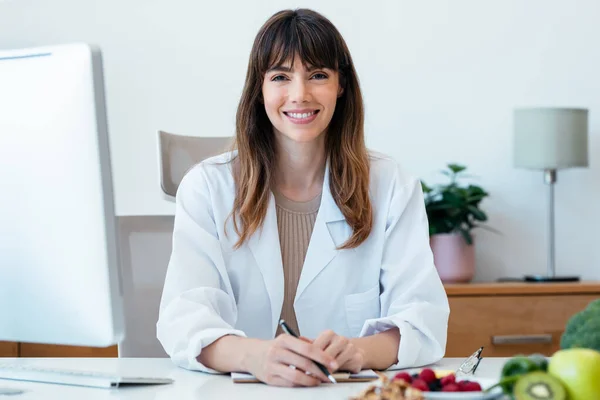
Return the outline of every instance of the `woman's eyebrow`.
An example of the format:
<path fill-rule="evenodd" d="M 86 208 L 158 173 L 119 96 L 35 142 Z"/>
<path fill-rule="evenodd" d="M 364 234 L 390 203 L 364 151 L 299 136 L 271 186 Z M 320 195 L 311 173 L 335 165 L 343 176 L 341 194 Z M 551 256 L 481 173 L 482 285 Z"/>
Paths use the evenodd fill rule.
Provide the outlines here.
<path fill-rule="evenodd" d="M 291 72 L 294 70 L 290 67 L 282 66 L 276 66 L 267 70 L 267 73 L 272 72 Z"/>
<path fill-rule="evenodd" d="M 275 66 L 267 70 L 267 73 L 272 72 L 293 72 L 293 68 L 292 67 L 284 66 Z M 310 72 L 321 68 L 314 66 L 307 66 L 307 71 Z"/>

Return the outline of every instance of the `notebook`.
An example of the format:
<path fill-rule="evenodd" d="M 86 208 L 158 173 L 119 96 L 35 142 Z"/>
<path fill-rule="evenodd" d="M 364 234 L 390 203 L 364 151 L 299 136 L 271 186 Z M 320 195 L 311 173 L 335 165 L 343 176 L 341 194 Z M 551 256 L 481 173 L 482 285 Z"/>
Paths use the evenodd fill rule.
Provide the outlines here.
<path fill-rule="evenodd" d="M 355 374 L 353 373 L 338 372 L 331 374 L 336 380 L 338 382 L 365 382 L 370 381 L 377 380 L 379 377 L 375 371 L 371 369 L 367 369 Z M 260 383 L 260 381 L 250 374 L 246 373 L 232 372 L 231 377 L 234 383 Z"/>

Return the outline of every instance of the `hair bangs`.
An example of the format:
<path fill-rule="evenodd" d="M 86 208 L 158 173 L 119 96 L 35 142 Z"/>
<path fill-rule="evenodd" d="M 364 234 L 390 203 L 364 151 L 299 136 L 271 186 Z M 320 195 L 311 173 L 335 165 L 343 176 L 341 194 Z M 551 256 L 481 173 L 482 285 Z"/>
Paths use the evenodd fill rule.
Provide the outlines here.
<path fill-rule="evenodd" d="M 294 14 L 277 22 L 279 23 L 271 25 L 270 29 L 264 32 L 262 43 L 259 48 L 257 64 L 258 69 L 257 73 L 262 77 L 269 70 L 293 65 L 297 56 L 306 68 L 326 68 L 338 71 L 344 63 L 343 57 L 344 51 L 338 46 L 338 42 L 332 32 L 317 21 L 304 15 Z"/>

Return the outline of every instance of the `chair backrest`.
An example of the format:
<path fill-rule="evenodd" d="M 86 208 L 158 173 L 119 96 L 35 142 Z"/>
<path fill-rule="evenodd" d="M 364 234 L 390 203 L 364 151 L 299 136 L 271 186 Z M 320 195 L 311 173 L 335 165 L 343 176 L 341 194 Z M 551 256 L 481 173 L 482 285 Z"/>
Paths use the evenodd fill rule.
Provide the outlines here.
<path fill-rule="evenodd" d="M 121 260 L 123 285 L 123 301 L 125 308 L 125 337 L 119 344 L 119 357 L 168 357 L 157 338 L 156 329 L 160 301 L 172 248 L 173 218 L 168 216 L 119 216 Z"/>
<path fill-rule="evenodd" d="M 180 135 L 168 133 L 164 131 L 159 131 L 160 167 L 160 177 L 161 187 L 163 191 L 167 196 L 174 197 L 177 191 L 179 185 L 183 177 L 191 167 L 207 158 L 224 152 L 230 150 L 233 139 L 232 137 L 200 137 Z"/>
<path fill-rule="evenodd" d="M 173 218 L 168 216 L 119 217 L 120 230 L 122 269 L 124 292 L 126 335 L 124 339 L 119 345 L 119 357 L 166 357 L 167 355 L 156 337 L 156 325 L 164 281 L 172 247 Z M 195 137 L 171 134 L 160 130 L 159 135 L 160 171 L 160 183 L 163 191 L 168 199 L 173 200 L 180 182 L 187 171 L 196 164 L 207 158 L 229 150 L 233 141 L 232 137 Z"/>

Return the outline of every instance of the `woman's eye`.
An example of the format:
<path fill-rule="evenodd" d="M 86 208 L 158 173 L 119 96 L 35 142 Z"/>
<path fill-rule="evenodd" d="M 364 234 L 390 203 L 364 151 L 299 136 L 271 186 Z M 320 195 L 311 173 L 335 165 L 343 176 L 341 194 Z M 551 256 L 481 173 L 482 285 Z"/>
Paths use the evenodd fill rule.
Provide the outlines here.
<path fill-rule="evenodd" d="M 318 80 L 327 79 L 327 75 L 326 75 L 322 73 L 317 73 L 312 77 Z"/>
<path fill-rule="evenodd" d="M 281 75 L 279 75 L 272 77 L 271 81 L 282 81 L 286 79 L 286 77 Z"/>

